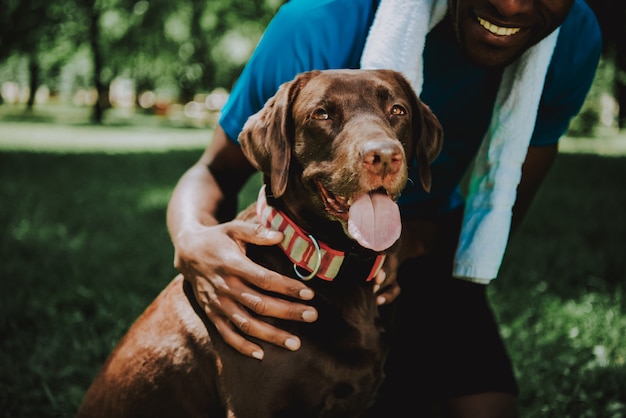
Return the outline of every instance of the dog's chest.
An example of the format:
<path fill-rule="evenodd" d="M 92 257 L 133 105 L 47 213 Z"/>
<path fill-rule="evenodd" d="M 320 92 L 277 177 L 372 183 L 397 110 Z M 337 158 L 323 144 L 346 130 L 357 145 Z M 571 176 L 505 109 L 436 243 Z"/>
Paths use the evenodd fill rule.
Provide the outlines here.
<path fill-rule="evenodd" d="M 264 319 L 299 336 L 302 341 L 301 348 L 294 353 L 270 344 L 264 344 L 265 358 L 261 361 L 245 358 L 236 354 L 223 357 L 224 384 L 234 390 L 227 389 L 226 393 L 231 393 L 231 401 L 237 417 L 343 417 L 359 416 L 372 398 L 383 377 L 383 365 L 387 347 L 387 337 L 384 329 L 381 325 L 371 285 L 350 283 L 326 282 L 315 278 L 309 283 L 317 294 L 312 302 L 318 310 L 319 316 L 315 323 L 305 323 L 276 320 L 269 318 Z M 278 271 L 291 275 L 283 269 L 291 266 L 283 261 L 274 260 L 271 255 L 273 269 L 279 264 Z M 255 261 L 264 263 L 268 261 L 265 247 L 263 258 L 251 251 Z"/>
<path fill-rule="evenodd" d="M 223 359 L 224 381 L 226 392 L 231 394 L 230 404 L 238 418 L 317 417 L 337 417 L 346 418 L 360 416 L 373 398 L 376 389 L 382 381 L 385 350 L 381 334 L 372 332 L 367 335 L 340 326 L 326 333 L 324 342 L 320 343 L 318 339 L 322 327 L 312 333 L 301 333 L 302 345 L 299 351 L 291 352 L 275 346 L 264 345 L 265 358 L 261 361 L 241 357 L 238 353 Z"/>

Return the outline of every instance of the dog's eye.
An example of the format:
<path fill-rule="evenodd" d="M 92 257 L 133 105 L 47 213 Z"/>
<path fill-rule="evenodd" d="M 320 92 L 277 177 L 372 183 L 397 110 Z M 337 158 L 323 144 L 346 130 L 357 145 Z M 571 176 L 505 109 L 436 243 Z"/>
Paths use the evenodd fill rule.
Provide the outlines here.
<path fill-rule="evenodd" d="M 396 105 L 398 104 L 394 105 L 393 106 L 390 113 L 390 114 L 395 116 L 399 116 L 407 114 L 407 112 L 405 108 L 400 105 Z"/>
<path fill-rule="evenodd" d="M 330 119 L 330 117 L 328 113 L 325 109 L 321 108 L 317 108 L 312 114 L 312 118 L 316 120 L 326 120 Z"/>

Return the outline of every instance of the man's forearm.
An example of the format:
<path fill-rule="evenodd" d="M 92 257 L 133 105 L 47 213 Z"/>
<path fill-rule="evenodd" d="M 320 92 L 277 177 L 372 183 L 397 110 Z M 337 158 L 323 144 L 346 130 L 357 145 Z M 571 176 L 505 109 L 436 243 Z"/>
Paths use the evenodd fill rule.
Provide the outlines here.
<path fill-rule="evenodd" d="M 558 145 L 550 145 L 552 146 L 533 147 L 529 147 L 525 161 L 522 168 L 522 175 L 520 183 L 517 190 L 517 196 L 513 211 L 511 233 L 513 233 L 520 224 L 524 216 L 528 210 L 541 184 L 547 175 L 555 159 L 558 152 Z"/>
<path fill-rule="evenodd" d="M 173 242 L 181 231 L 200 225 L 208 226 L 217 224 L 218 220 L 215 215 L 223 198 L 221 191 L 205 165 L 200 161 L 190 168 L 181 178 L 174 189 L 167 208 L 167 226 Z"/>

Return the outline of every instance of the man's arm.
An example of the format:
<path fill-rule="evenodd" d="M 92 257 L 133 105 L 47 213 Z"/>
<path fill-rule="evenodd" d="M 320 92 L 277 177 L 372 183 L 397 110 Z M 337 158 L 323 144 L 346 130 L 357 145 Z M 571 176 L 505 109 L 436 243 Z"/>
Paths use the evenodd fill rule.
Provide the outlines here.
<path fill-rule="evenodd" d="M 174 240 L 180 231 L 190 227 L 194 227 L 193 223 L 199 222 L 202 226 L 209 226 L 232 219 L 235 214 L 238 194 L 246 180 L 252 175 L 254 169 L 249 163 L 238 146 L 227 138 L 222 129 L 217 127 L 213 139 L 198 161 L 181 177 L 173 192 L 168 206 L 167 219 L 168 227 Z"/>
<path fill-rule="evenodd" d="M 530 146 L 524 163 L 522 167 L 522 176 L 517 189 L 517 196 L 515 204 L 513 208 L 513 213 L 511 229 L 512 234 L 520 224 L 524 216 L 529 208 L 536 193 L 549 171 L 558 153 L 558 144 L 546 146 Z"/>
<path fill-rule="evenodd" d="M 301 282 L 281 275 L 258 265 L 245 256 L 245 248 L 248 243 L 260 245 L 275 245 L 281 241 L 283 234 L 268 229 L 257 223 L 238 220 L 231 221 L 237 206 L 237 196 L 242 186 L 255 170 L 246 159 L 238 145 L 227 137 L 221 127 L 217 127 L 212 142 L 199 160 L 181 178 L 176 186 L 168 205 L 167 224 L 175 250 L 175 266 L 192 285 L 197 300 L 226 342 L 244 354 L 260 359 L 264 356 L 261 348 L 247 339 L 246 334 L 293 350 L 299 348 L 299 338 L 251 316 L 248 309 L 262 315 L 309 322 L 317 318 L 317 312 L 310 306 L 264 295 L 257 291 L 256 287 L 290 297 L 306 300 L 313 298 L 313 292 Z"/>

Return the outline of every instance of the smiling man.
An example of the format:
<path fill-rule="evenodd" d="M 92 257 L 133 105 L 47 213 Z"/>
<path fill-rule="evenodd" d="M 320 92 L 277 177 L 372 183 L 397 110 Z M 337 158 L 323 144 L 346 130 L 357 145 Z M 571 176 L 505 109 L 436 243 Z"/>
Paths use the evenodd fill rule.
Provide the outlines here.
<path fill-rule="evenodd" d="M 300 321 L 316 321 L 317 314 L 305 302 L 313 296 L 304 283 L 277 274 L 252 263 L 242 251 L 246 243 L 274 245 L 283 237 L 257 225 L 229 221 L 234 214 L 237 193 L 254 170 L 240 150 L 236 139 L 248 117 L 260 109 L 283 82 L 306 70 L 344 68 L 392 68 L 404 72 L 420 97 L 436 114 L 444 129 L 444 147 L 432 166 L 432 187 L 429 193 L 420 188 L 417 161 L 413 161 L 409 174 L 412 179 L 399 200 L 404 225 L 396 256 L 389 258 L 377 280 L 382 284 L 377 297 L 384 317 L 393 322 L 392 347 L 386 366 L 387 377 L 375 402 L 370 416 L 516 417 L 517 382 L 487 297 L 486 287 L 497 275 L 510 232 L 518 224 L 556 156 L 559 138 L 566 132 L 570 120 L 578 113 L 592 84 L 601 51 L 601 36 L 596 18 L 583 0 L 290 0 L 278 11 L 233 89 L 208 149 L 180 180 L 168 208 L 168 225 L 176 253 L 176 266 L 194 287 L 196 297 L 225 340 L 243 354 L 262 360 L 264 354 L 259 339 L 296 351 L 300 343 L 298 337 L 251 318 L 246 309 L 265 315 Z M 462 177 L 472 168 L 469 193 L 461 194 Z M 280 294 L 303 301 L 283 299 Z"/>

